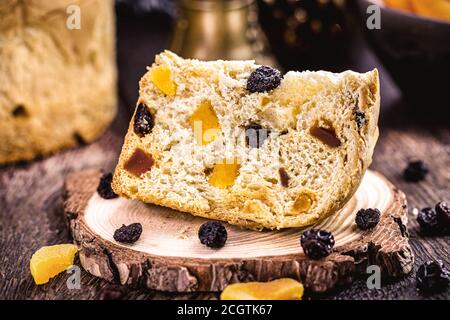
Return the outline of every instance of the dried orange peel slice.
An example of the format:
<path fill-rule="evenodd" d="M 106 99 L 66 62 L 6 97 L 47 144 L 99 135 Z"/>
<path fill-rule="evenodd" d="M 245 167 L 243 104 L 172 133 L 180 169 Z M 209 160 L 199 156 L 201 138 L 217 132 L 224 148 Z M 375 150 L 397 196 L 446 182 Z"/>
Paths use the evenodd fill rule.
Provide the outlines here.
<path fill-rule="evenodd" d="M 64 271 L 69 267 L 73 265 L 74 257 L 78 250 L 77 246 L 72 244 L 59 244 L 61 245 L 45 246 L 36 251 L 31 258 L 30 263 L 30 270 L 36 284 L 45 284 L 53 277 Z"/>
<path fill-rule="evenodd" d="M 304 290 L 303 285 L 298 281 L 288 278 L 280 279 L 268 282 L 254 282 L 231 284 L 224 289 L 221 295 L 221 300 L 301 300 Z"/>
<path fill-rule="evenodd" d="M 438 19 L 450 21 L 450 0 L 384 0 L 387 6 L 412 13 L 422 16 Z"/>

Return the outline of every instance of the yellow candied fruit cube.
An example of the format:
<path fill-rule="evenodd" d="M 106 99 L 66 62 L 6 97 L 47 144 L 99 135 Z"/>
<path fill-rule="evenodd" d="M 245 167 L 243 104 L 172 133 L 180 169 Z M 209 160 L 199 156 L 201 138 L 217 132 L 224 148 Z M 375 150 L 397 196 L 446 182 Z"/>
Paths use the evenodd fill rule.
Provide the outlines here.
<path fill-rule="evenodd" d="M 196 110 L 189 119 L 189 123 L 191 124 L 196 140 L 199 145 L 206 145 L 215 140 L 220 132 L 220 125 L 217 116 L 214 111 L 210 101 L 205 100 L 200 103 Z"/>
<path fill-rule="evenodd" d="M 217 163 L 214 167 L 211 175 L 209 179 L 209 183 L 214 186 L 218 188 L 224 189 L 233 185 L 239 173 L 240 165 L 237 163 L 237 159 L 227 159 L 221 163 Z"/>
<path fill-rule="evenodd" d="M 158 89 L 159 89 L 165 94 L 169 96 L 175 96 L 176 92 L 176 86 L 174 82 L 171 77 L 171 71 L 169 67 L 165 65 L 161 65 L 152 68 L 150 75 L 151 80 Z"/>
<path fill-rule="evenodd" d="M 304 290 L 303 285 L 298 281 L 288 278 L 284 278 L 268 282 L 254 282 L 231 284 L 224 289 L 221 295 L 221 300 L 301 300 Z"/>
<path fill-rule="evenodd" d="M 38 285 L 47 283 L 49 279 L 64 271 L 69 267 L 73 265 L 74 257 L 78 250 L 77 246 L 72 244 L 59 244 L 61 245 L 45 246 L 36 251 L 31 258 L 30 263 L 30 270 L 36 284 Z"/>

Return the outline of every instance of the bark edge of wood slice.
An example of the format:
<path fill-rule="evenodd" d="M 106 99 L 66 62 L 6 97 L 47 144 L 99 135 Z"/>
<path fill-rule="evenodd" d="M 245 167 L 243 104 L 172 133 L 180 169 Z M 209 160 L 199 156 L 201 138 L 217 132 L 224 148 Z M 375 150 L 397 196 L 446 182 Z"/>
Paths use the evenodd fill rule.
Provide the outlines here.
<path fill-rule="evenodd" d="M 405 195 L 380 174 L 371 171 L 367 172 L 359 189 L 346 206 L 338 213 L 314 226 L 333 232 L 336 242 L 333 253 L 323 259 L 317 261 L 306 258 L 299 243 L 299 235 L 305 229 L 293 229 L 261 232 L 246 230 L 226 224 L 229 238 L 224 248 L 215 250 L 201 246 L 197 236 L 198 227 L 207 220 L 159 206 L 147 205 L 140 202 L 121 198 L 106 200 L 99 197 L 96 191 L 101 173 L 97 171 L 82 171 L 70 174 L 65 181 L 64 211 L 74 242 L 80 247 L 79 256 L 83 268 L 93 275 L 114 282 L 132 286 L 142 285 L 155 290 L 174 292 L 213 292 L 222 291 L 226 285 L 237 282 L 266 281 L 282 277 L 288 277 L 300 280 L 304 286 L 314 292 L 325 292 L 339 285 L 347 284 L 366 271 L 368 265 L 378 265 L 385 276 L 400 277 L 412 271 L 414 257 L 408 241 L 407 225 L 407 208 Z M 125 245 L 115 242 L 112 236 L 116 227 L 139 221 L 143 226 L 143 235 L 134 245 Z M 359 231 L 354 222 L 354 216 L 359 208 L 378 207 L 382 213 L 379 224 L 371 231 Z"/>

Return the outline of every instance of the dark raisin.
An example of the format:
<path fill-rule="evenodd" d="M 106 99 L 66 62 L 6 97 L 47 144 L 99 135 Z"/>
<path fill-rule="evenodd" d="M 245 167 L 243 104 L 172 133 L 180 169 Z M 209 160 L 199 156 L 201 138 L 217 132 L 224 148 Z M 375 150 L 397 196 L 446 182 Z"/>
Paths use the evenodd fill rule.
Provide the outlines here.
<path fill-rule="evenodd" d="M 134 132 L 141 137 L 146 135 L 151 132 L 154 126 L 154 120 L 153 116 L 144 104 L 139 104 L 136 110 L 134 120 Z"/>
<path fill-rule="evenodd" d="M 113 190 L 111 186 L 112 179 L 113 177 L 112 173 L 106 173 L 101 176 L 99 184 L 97 188 L 97 191 L 100 196 L 105 199 L 113 199 L 118 197 L 118 196 Z"/>
<path fill-rule="evenodd" d="M 381 214 L 379 210 L 377 209 L 367 208 L 369 209 L 361 209 L 357 212 L 356 216 L 355 221 L 358 227 L 362 230 L 366 230 L 374 228 L 378 223 L 379 223 Z"/>
<path fill-rule="evenodd" d="M 435 210 L 431 208 L 427 207 L 420 210 L 417 217 L 417 221 L 419 224 L 423 232 L 429 234 L 433 234 L 439 231 L 440 227 L 438 223 L 437 215 Z"/>
<path fill-rule="evenodd" d="M 87 142 L 81 134 L 77 132 L 74 132 L 73 134 L 73 138 L 77 144 L 77 145 L 81 146 L 85 146 L 87 143 Z"/>
<path fill-rule="evenodd" d="M 288 187 L 290 178 L 285 168 L 281 167 L 280 169 L 279 167 L 279 172 L 281 184 L 284 187 Z"/>
<path fill-rule="evenodd" d="M 443 201 L 436 204 L 435 209 L 438 223 L 444 228 L 448 231 L 450 230 L 450 206 L 445 202 Z"/>
<path fill-rule="evenodd" d="M 247 85 L 247 90 L 253 93 L 258 92 L 264 92 L 272 90 L 279 86 L 281 82 L 282 77 L 280 71 L 277 70 L 268 66 L 261 66 L 251 73 L 250 77 L 248 78 Z"/>
<path fill-rule="evenodd" d="M 97 299 L 100 300 L 122 300 L 126 294 L 126 289 L 122 286 L 117 285 L 113 284 L 109 284 L 100 290 L 97 295 Z"/>
<path fill-rule="evenodd" d="M 421 265 L 416 273 L 417 287 L 423 292 L 431 293 L 432 292 L 438 292 L 443 290 L 447 288 L 450 280 L 450 272 L 446 269 L 441 260 L 435 261 L 428 261 Z"/>
<path fill-rule="evenodd" d="M 365 118 L 365 114 L 364 112 L 356 111 L 355 114 L 355 120 L 358 128 L 361 128 L 363 124 L 364 125 L 366 120 Z"/>
<path fill-rule="evenodd" d="M 311 229 L 306 231 L 301 235 L 300 242 L 304 252 L 306 256 L 312 259 L 317 260 L 327 256 L 331 253 L 331 251 L 335 244 L 334 237 L 331 233 L 323 230 Z"/>
<path fill-rule="evenodd" d="M 419 160 L 415 161 L 413 161 L 408 164 L 403 173 L 404 179 L 409 182 L 417 182 L 423 180 L 426 176 L 428 174 L 429 170 L 427 166 L 423 161 Z"/>
<path fill-rule="evenodd" d="M 207 177 L 208 176 L 213 172 L 213 168 L 209 167 L 208 167 L 204 169 L 204 173 Z"/>
<path fill-rule="evenodd" d="M 259 124 L 253 123 L 251 123 L 245 127 L 245 135 L 247 147 L 248 146 L 252 148 L 258 148 L 262 147 L 265 141 L 268 137 L 271 131 L 265 128 L 264 128 Z"/>
<path fill-rule="evenodd" d="M 200 241 L 202 244 L 212 248 L 220 248 L 224 246 L 227 239 L 227 231 L 225 227 L 219 222 L 215 221 L 211 221 L 203 224 L 199 229 L 198 234 Z"/>
<path fill-rule="evenodd" d="M 24 105 L 17 105 L 12 112 L 13 117 L 19 118 L 20 117 L 26 117 L 28 116 L 28 112 Z"/>
<path fill-rule="evenodd" d="M 142 233 L 142 225 L 139 223 L 135 223 L 128 225 L 129 226 L 124 225 L 115 231 L 113 236 L 116 241 L 123 243 L 133 243 L 137 241 L 140 237 Z"/>
<path fill-rule="evenodd" d="M 335 131 L 334 128 L 326 128 L 314 126 L 310 130 L 310 134 L 318 139 L 328 146 L 335 148 L 339 147 L 342 144 Z"/>

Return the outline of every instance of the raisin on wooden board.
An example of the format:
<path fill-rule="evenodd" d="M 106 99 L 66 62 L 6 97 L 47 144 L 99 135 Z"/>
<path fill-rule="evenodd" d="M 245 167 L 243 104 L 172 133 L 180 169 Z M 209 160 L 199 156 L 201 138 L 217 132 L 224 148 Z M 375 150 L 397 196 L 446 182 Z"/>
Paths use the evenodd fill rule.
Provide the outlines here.
<path fill-rule="evenodd" d="M 200 228 L 198 234 L 201 243 L 209 247 L 214 248 L 220 248 L 224 246 L 227 239 L 227 233 L 226 228 L 219 222 L 215 221 L 211 221 L 203 224 Z"/>
<path fill-rule="evenodd" d="M 331 251 L 335 244 L 334 237 L 331 233 L 323 230 L 315 229 L 311 229 L 306 231 L 301 235 L 300 242 L 306 256 L 314 260 L 318 260 L 327 256 L 331 253 Z"/>
<path fill-rule="evenodd" d="M 127 226 L 123 225 L 114 232 L 114 236 L 113 236 L 116 241 L 123 243 L 128 243 L 130 244 L 136 242 L 140 237 L 142 233 L 142 225 L 139 223 L 134 223 Z"/>
<path fill-rule="evenodd" d="M 361 230 L 365 230 L 372 229 L 379 223 L 381 214 L 379 210 L 377 209 L 367 208 L 369 209 L 361 209 L 357 212 L 356 216 L 355 221 L 357 225 Z"/>
<path fill-rule="evenodd" d="M 97 191 L 100 196 L 105 199 L 113 199 L 118 197 L 118 196 L 113 190 L 111 186 L 113 176 L 112 173 L 104 173 L 100 179 L 99 184 L 97 188 Z"/>

